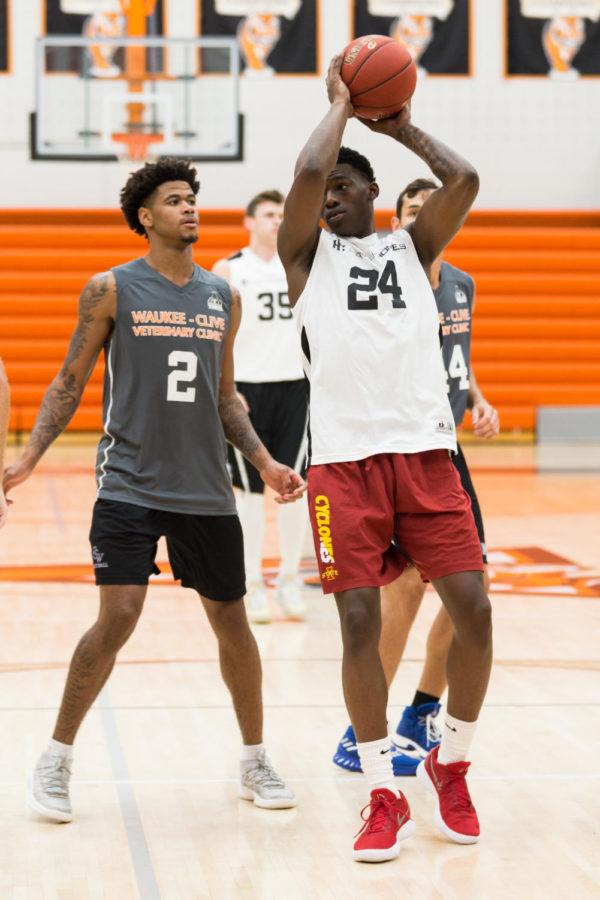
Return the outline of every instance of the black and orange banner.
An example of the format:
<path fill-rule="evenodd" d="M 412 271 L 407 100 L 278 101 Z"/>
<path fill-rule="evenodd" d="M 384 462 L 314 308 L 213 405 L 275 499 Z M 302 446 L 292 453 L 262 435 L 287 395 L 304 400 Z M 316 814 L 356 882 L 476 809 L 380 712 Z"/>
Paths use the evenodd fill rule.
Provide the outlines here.
<path fill-rule="evenodd" d="M 95 4 L 91 2 L 79 3 L 75 0 L 45 0 L 45 29 L 48 36 L 66 36 L 96 38 L 127 38 L 127 19 L 120 0 Z M 93 77 L 102 78 L 120 77 L 123 64 L 122 51 L 107 44 L 99 44 L 83 56 L 79 48 L 53 48 L 47 52 L 46 67 L 47 72 L 82 72 L 82 68 Z M 164 0 L 156 0 L 146 20 L 146 36 L 151 37 L 162 37 L 164 33 Z M 156 49 L 149 49 L 147 67 L 149 72 L 162 70 L 162 52 Z M 79 12 L 87 7 L 87 12 Z"/>
<path fill-rule="evenodd" d="M 556 80 L 573 81 L 582 76 L 600 76 L 600 0 L 507 0 L 505 15 L 507 22 L 507 48 L 506 73 L 512 76 L 547 76 Z"/>
<path fill-rule="evenodd" d="M 318 0 L 264 0 L 264 4 L 251 0 L 199 0 L 199 35 L 203 37 L 236 37 L 239 46 L 242 69 L 249 75 L 260 77 L 278 74 L 318 74 Z M 229 71 L 229 60 L 220 52 L 202 51 L 202 72 Z"/>
<path fill-rule="evenodd" d="M 471 53 L 470 0 L 357 0 L 353 4 L 354 19 L 353 38 L 372 33 L 389 35 L 404 42 L 407 46 L 416 62 L 421 74 L 467 76 L 471 74 Z"/>
<path fill-rule="evenodd" d="M 9 10 L 8 8 L 9 0 L 0 0 L 0 73 L 8 72 L 10 67 L 10 47 L 9 24 Z"/>

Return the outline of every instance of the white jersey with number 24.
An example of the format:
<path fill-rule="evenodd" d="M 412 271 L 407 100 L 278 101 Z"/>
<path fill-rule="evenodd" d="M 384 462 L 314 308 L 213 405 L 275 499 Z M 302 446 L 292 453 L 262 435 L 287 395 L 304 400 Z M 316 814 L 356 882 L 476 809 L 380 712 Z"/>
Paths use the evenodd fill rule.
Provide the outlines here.
<path fill-rule="evenodd" d="M 440 448 L 456 450 L 455 428 L 447 393 L 446 380 L 439 340 L 439 320 L 434 296 L 409 234 L 403 230 L 381 238 L 376 233 L 364 238 L 344 238 L 322 231 L 309 277 L 294 312 L 301 339 L 305 372 L 310 381 L 310 439 L 312 464 L 360 460 L 379 453 L 414 453 Z"/>

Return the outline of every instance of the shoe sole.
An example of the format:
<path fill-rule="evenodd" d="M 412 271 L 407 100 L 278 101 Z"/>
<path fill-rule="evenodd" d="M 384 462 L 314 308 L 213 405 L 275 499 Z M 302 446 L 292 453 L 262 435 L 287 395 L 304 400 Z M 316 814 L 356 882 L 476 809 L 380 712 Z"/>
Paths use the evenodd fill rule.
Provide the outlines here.
<path fill-rule="evenodd" d="M 298 622 L 302 622 L 306 620 L 306 612 L 295 612 L 286 610 L 282 607 L 283 614 L 286 619 Z"/>
<path fill-rule="evenodd" d="M 248 611 L 248 617 L 249 621 L 253 624 L 268 624 L 271 622 L 271 618 L 270 613 L 260 614 L 261 613 L 254 614 Z"/>
<path fill-rule="evenodd" d="M 345 771 L 355 773 L 362 773 L 362 769 L 359 761 L 351 760 L 344 761 L 343 757 L 338 757 L 337 754 L 332 758 L 332 762 L 337 766 L 341 768 Z"/>
<path fill-rule="evenodd" d="M 400 850 L 400 844 L 415 833 L 416 826 L 414 821 L 411 819 L 399 829 L 395 842 L 390 848 L 379 850 L 373 849 L 357 850 L 353 850 L 353 859 L 359 862 L 376 863 L 389 861 L 398 857 Z"/>
<path fill-rule="evenodd" d="M 417 779 L 427 792 L 433 795 L 435 803 L 434 819 L 436 826 L 442 835 L 455 843 L 466 845 L 477 843 L 480 836 L 467 835 L 457 832 L 447 826 L 442 817 L 440 811 L 439 796 L 435 787 L 431 779 L 423 761 L 419 765 L 416 773 Z"/>
<path fill-rule="evenodd" d="M 66 824 L 70 823 L 73 818 L 72 814 L 62 813 L 58 811 L 45 807 L 36 800 L 33 791 L 31 781 L 28 781 L 26 796 L 26 805 L 32 810 L 45 818 L 57 823 Z"/>
<path fill-rule="evenodd" d="M 253 802 L 256 807 L 267 809 L 286 809 L 296 807 L 297 803 L 296 798 L 278 798 L 268 799 L 262 798 L 255 792 L 240 785 L 239 790 L 239 795 L 242 799 Z"/>

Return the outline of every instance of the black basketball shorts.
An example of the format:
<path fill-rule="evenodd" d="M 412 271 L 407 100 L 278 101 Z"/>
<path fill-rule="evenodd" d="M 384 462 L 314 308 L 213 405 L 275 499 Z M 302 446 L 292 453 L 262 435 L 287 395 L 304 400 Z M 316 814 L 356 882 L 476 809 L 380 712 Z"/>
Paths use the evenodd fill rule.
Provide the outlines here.
<path fill-rule="evenodd" d="M 273 457 L 279 462 L 292 468 L 304 477 L 306 470 L 306 435 L 308 400 L 305 380 L 257 383 L 237 382 L 237 389 L 245 398 L 249 407 L 249 417 L 259 437 Z M 229 462 L 234 486 L 252 493 L 263 493 L 264 485 L 257 470 L 246 460 L 238 450 L 229 445 Z"/>
<path fill-rule="evenodd" d="M 478 499 L 471 477 L 466 460 L 461 447 L 457 444 L 457 454 L 452 456 L 453 462 L 459 473 L 462 485 L 469 496 L 471 500 L 472 510 L 475 523 L 482 549 L 483 564 L 487 564 L 487 552 L 483 521 L 480 505 Z"/>
<path fill-rule="evenodd" d="M 192 588 L 208 599 L 218 601 L 240 600 L 246 593 L 242 529 L 237 515 L 194 515 L 162 511 L 118 501 L 99 499 L 95 503 L 89 537 L 92 549 L 92 559 L 97 585 L 147 585 L 150 575 L 161 573 L 155 562 L 158 541 L 161 536 L 166 536 L 168 555 L 175 580 L 181 580 L 182 586 Z"/>

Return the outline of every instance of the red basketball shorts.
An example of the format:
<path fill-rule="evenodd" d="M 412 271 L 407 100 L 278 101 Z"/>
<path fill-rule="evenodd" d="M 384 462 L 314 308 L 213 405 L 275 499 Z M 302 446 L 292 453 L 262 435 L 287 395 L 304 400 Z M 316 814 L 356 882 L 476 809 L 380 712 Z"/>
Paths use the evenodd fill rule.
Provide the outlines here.
<path fill-rule="evenodd" d="M 412 454 L 379 454 L 362 460 L 311 466 L 308 473 L 308 494 L 310 518 L 323 591 L 329 593 L 364 587 L 379 587 L 393 582 L 411 562 L 416 566 L 424 580 L 429 581 L 457 572 L 483 570 L 481 548 L 472 513 L 470 498 L 461 485 L 460 478 L 447 450 L 439 449 Z"/>

